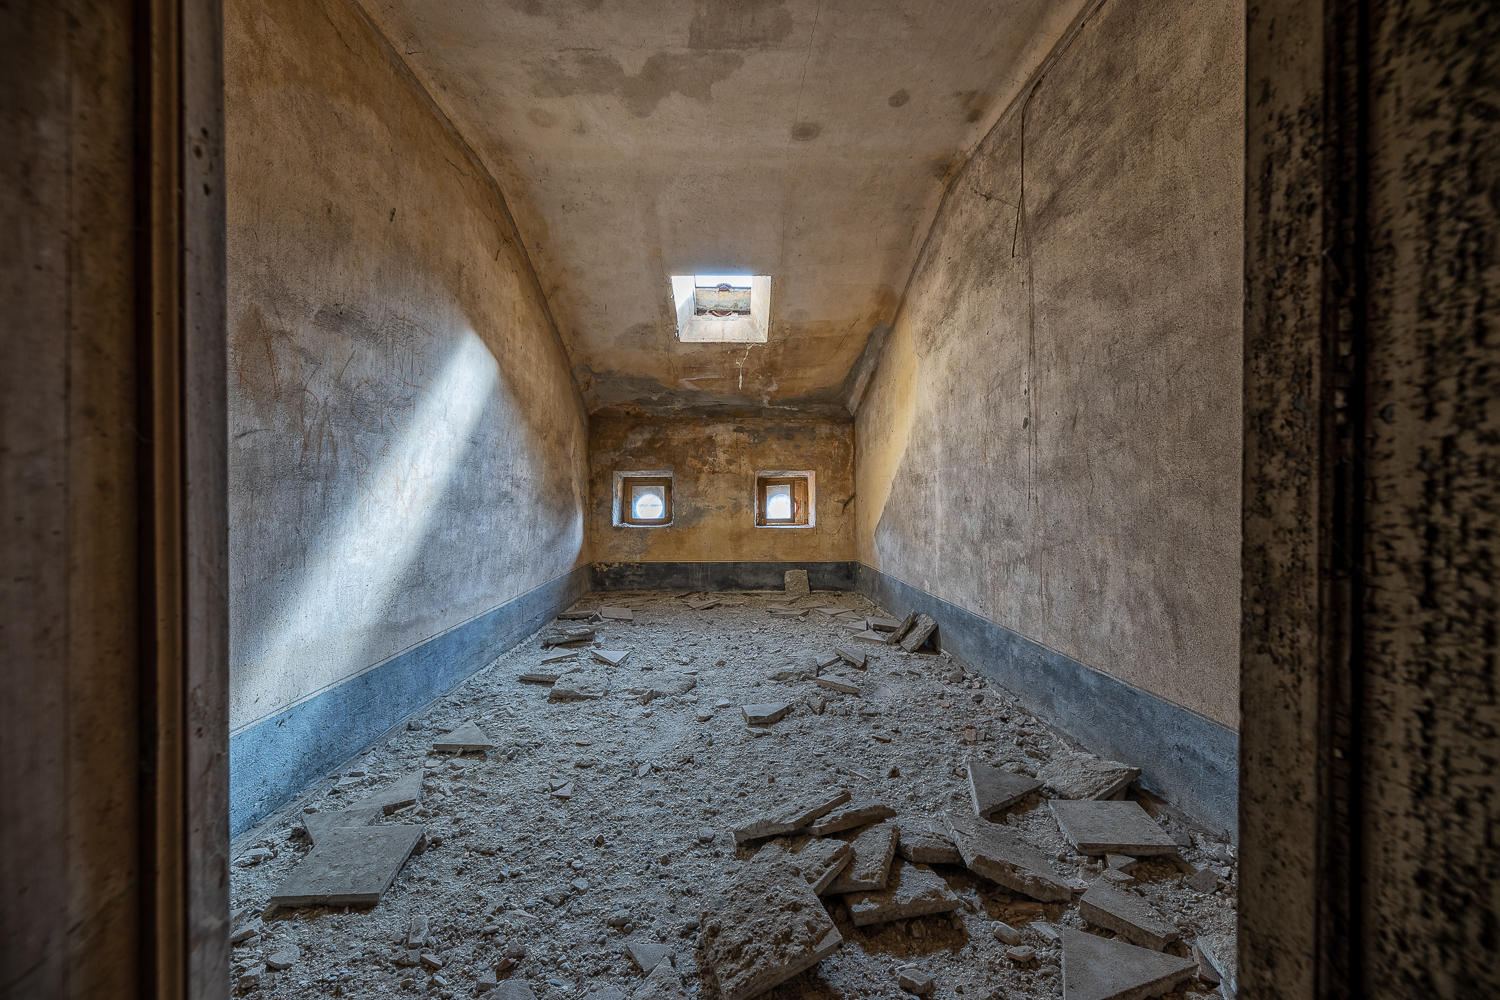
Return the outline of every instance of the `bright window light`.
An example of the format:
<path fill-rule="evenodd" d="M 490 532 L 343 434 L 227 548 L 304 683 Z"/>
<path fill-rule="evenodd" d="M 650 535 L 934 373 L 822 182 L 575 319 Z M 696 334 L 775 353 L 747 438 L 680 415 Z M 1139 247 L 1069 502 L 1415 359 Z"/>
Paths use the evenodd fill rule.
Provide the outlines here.
<path fill-rule="evenodd" d="M 683 343 L 767 343 L 769 331 L 771 279 L 767 275 L 715 274 L 672 275 L 670 279 L 677 322 L 677 338 Z"/>
<path fill-rule="evenodd" d="M 694 283 L 696 288 L 715 288 L 721 284 L 736 288 L 748 289 L 752 287 L 751 282 L 753 278 L 749 275 L 693 275 Z"/>
<path fill-rule="evenodd" d="M 768 520 L 791 520 L 793 510 L 792 489 L 790 485 L 767 486 L 765 515 Z"/>
<path fill-rule="evenodd" d="M 665 507 L 661 492 L 661 487 L 648 487 L 646 488 L 637 488 L 634 504 L 634 515 L 637 519 L 648 520 L 660 519 L 664 515 Z"/>

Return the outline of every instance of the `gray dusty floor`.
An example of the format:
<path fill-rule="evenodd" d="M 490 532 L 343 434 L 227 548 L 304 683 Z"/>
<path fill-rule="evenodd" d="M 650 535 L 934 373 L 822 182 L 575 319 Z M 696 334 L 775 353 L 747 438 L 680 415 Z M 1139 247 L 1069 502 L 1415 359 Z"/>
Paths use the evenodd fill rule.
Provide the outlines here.
<path fill-rule="evenodd" d="M 1067 742 L 949 656 L 912 655 L 864 641 L 853 646 L 869 654 L 868 670 L 824 669 L 861 688 L 860 696 L 835 694 L 808 681 L 773 682 L 785 655 L 850 645 L 851 630 L 812 610 L 803 620 L 773 618 L 765 609 L 782 594 L 727 594 L 718 608 L 695 613 L 673 594 L 613 593 L 586 596 L 579 609 L 631 602 L 635 623 L 598 625 L 599 647 L 633 651 L 610 675 L 616 692 L 599 701 L 547 704 L 548 688 L 517 681 L 544 655 L 535 636 L 522 643 L 338 773 L 365 772 L 343 793 L 328 778 L 234 844 L 237 858 L 259 846 L 275 856 L 231 872 L 237 923 L 262 918 L 265 931 L 234 948 L 235 977 L 261 970 L 267 956 L 293 948 L 297 961 L 240 994 L 289 997 L 384 997 L 411 991 L 446 997 L 473 997 L 480 970 L 525 949 L 509 978 L 523 977 L 541 998 L 580 998 L 608 984 L 630 993 L 644 977 L 623 948 L 628 937 L 670 941 L 687 996 L 713 1000 L 715 984 L 699 971 L 695 928 L 702 894 L 751 856 L 754 846 L 736 851 L 730 829 L 774 788 L 841 785 L 858 798 L 881 797 L 906 817 L 970 812 L 964 762 L 973 759 L 1033 771 Z M 1034 920 L 1084 928 L 1076 903 L 1037 905 L 957 867 L 938 870 L 966 902 L 958 912 L 856 930 L 839 897 L 823 897 L 846 942 L 833 956 L 766 995 L 774 1000 L 901 996 L 893 969 L 912 963 L 937 977 L 937 998 L 1061 996 L 1060 950 L 1029 925 Z M 305 809 L 339 809 L 416 767 L 429 772 L 423 805 L 387 820 L 426 824 L 431 847 L 410 860 L 380 903 L 369 910 L 266 908 L 267 897 L 309 848 L 298 828 Z M 1233 930 L 1235 881 L 1232 851 L 1160 815 L 1164 828 L 1194 840 L 1180 852 L 1192 865 L 1228 872 L 1217 893 L 1194 893 L 1171 862 L 1153 860 L 1136 873 L 1142 891 L 1191 939 L 1195 933 Z M 1074 856 L 1038 793 L 1004 818 L 1050 857 L 1057 873 L 1090 881 L 1102 869 L 1096 860 Z M 429 917 L 442 971 L 399 966 L 401 940 L 413 915 Z M 499 745 L 493 753 L 454 758 L 430 751 L 435 737 L 472 719 Z M 695 690 L 646 704 L 620 691 L 665 672 L 697 672 Z M 798 706 L 764 736 L 749 733 L 738 706 L 780 701 Z M 991 931 L 998 919 L 1020 928 L 1039 960 L 1018 967 Z M 881 612 L 858 594 L 817 592 L 796 605 L 835 604 L 873 615 Z M 571 801 L 551 796 L 551 780 L 576 781 Z M 808 703 L 819 696 L 829 699 L 820 715 Z"/>

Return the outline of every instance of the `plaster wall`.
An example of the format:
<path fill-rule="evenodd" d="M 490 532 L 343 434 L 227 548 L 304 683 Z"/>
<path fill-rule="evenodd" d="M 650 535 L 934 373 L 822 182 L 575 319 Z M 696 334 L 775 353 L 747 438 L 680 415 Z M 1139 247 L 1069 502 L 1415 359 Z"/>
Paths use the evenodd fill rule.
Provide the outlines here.
<path fill-rule="evenodd" d="M 852 559 L 853 427 L 848 421 L 744 419 L 731 421 L 637 416 L 595 416 L 590 421 L 590 548 L 596 562 L 846 562 Z M 811 470 L 816 473 L 815 526 L 805 528 L 757 527 L 754 515 L 754 490 L 757 471 Z M 614 472 L 622 470 L 670 470 L 674 476 L 672 524 L 658 527 L 614 526 L 613 519 Z"/>
<path fill-rule="evenodd" d="M 303 782 L 453 682 L 507 638 L 486 617 L 532 593 L 550 595 L 521 619 L 568 597 L 556 587 L 583 561 L 586 419 L 558 337 L 497 186 L 358 7 L 343 0 L 226 3 L 231 483 L 231 733 L 234 828 L 241 829 Z M 447 637 L 442 660 L 414 668 L 412 658 L 437 636 Z"/>
<path fill-rule="evenodd" d="M 1244 5 L 1108 0 L 1056 56 L 1031 94 L 1002 118 L 949 189 L 857 418 L 857 548 L 861 564 L 1021 635 L 1043 648 L 1223 728 L 1238 726 L 1238 673 Z"/>

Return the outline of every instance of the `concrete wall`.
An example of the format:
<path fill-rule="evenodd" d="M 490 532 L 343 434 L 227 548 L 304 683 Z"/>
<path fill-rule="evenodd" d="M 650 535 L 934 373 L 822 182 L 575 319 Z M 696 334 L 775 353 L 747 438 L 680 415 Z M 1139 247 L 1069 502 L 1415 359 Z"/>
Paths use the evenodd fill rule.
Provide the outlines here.
<path fill-rule="evenodd" d="M 290 792 L 477 667 L 582 587 L 586 422 L 555 330 L 496 185 L 358 8 L 344 0 L 226 4 L 230 363 L 233 826 L 237 831 L 281 802 Z"/>
<path fill-rule="evenodd" d="M 600 564 L 767 563 L 846 565 L 854 556 L 851 498 L 853 494 L 853 425 L 845 421 L 747 419 L 727 420 L 594 415 L 589 432 L 590 497 L 589 538 L 592 557 Z M 754 515 L 754 490 L 757 471 L 811 470 L 816 473 L 815 525 L 807 528 L 757 527 Z M 670 470 L 674 476 L 672 524 L 658 527 L 614 526 L 612 517 L 615 471 Z M 630 579 L 645 585 L 677 586 L 666 577 L 636 577 Z M 619 577 L 618 568 L 605 570 L 604 583 Z M 683 586 L 711 585 L 713 578 L 707 578 Z"/>
<path fill-rule="evenodd" d="M 1227 828 L 1234 825 L 1234 729 L 1237 725 L 1241 344 L 1243 4 L 1109 0 L 1055 55 L 1030 97 L 1001 120 L 951 185 L 857 418 L 857 559 L 872 571 L 998 627 L 989 669 L 1103 752 L 1135 754 L 1152 782 Z M 1232 755 L 1199 774 L 1163 770 L 1176 752 L 1155 731 L 1184 714 L 1184 742 L 1219 742 Z M 1118 683 L 1100 686 L 1079 671 L 1100 673 Z"/>

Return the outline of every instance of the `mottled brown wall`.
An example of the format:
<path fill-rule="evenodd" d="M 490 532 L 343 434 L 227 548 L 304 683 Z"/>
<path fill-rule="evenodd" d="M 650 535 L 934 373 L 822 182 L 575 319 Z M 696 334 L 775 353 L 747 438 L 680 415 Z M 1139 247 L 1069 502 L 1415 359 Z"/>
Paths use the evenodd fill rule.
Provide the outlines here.
<path fill-rule="evenodd" d="M 1048 69 L 1029 102 L 1001 120 L 950 188 L 858 416 L 858 557 L 861 562 L 1132 686 L 1231 728 L 1238 724 L 1239 502 L 1243 36 L 1242 4 L 1107 0 Z"/>
<path fill-rule="evenodd" d="M 417 683 L 432 672 L 399 659 L 455 629 L 568 575 L 584 559 L 585 421 L 563 350 L 498 188 L 388 44 L 349 0 L 231 0 L 226 4 L 231 476 L 233 810 L 238 830 L 352 746 L 316 741 L 373 736 L 360 725 L 382 712 L 387 726 L 434 693 Z"/>
<path fill-rule="evenodd" d="M 590 424 L 590 545 L 593 560 L 601 562 L 826 562 L 851 560 L 853 556 L 851 515 L 853 426 L 847 422 L 747 419 L 727 420 L 595 415 Z M 817 472 L 816 525 L 810 528 L 767 528 L 754 525 L 754 478 L 760 470 L 805 470 Z M 613 473 L 618 470 L 671 470 L 674 476 L 674 521 L 661 527 L 614 527 L 612 520 Z"/>

